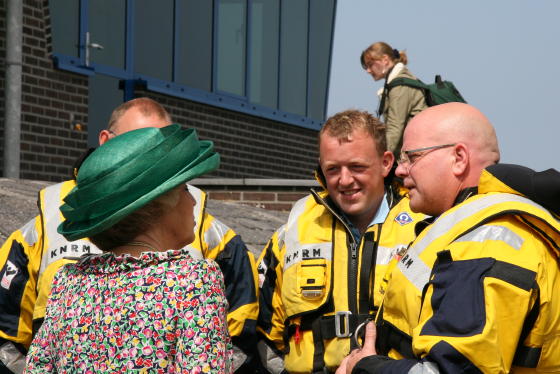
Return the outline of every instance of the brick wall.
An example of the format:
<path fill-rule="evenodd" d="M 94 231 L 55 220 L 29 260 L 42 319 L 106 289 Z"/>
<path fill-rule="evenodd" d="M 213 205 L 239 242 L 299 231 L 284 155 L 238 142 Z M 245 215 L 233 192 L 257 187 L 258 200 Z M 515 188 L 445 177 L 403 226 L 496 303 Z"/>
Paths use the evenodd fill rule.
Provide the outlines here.
<path fill-rule="evenodd" d="M 53 65 L 50 55 L 50 35 L 48 7 L 46 1 L 24 0 L 23 9 L 22 87 L 21 142 L 21 155 L 20 174 L 21 178 L 51 181 L 58 181 L 68 177 L 74 162 L 87 146 L 87 132 L 74 129 L 72 120 L 84 123 L 87 119 L 87 77 L 53 69 Z M 5 78 L 5 52 L 6 24 L 5 16 L 6 0 L 0 0 L 1 15 L 0 22 L 1 69 L 0 76 L 2 91 Z M 1 98 L 1 120 L 2 138 L 0 147 L 3 160 L 4 94 Z"/>
<path fill-rule="evenodd" d="M 208 176 L 212 177 L 239 178 L 272 178 L 313 179 L 313 172 L 316 167 L 318 158 L 317 145 L 317 131 L 256 117 L 190 101 L 142 91 L 136 91 L 137 96 L 149 96 L 164 105 L 171 114 L 174 121 L 196 129 L 200 138 L 214 141 L 215 148 L 221 155 L 220 169 Z"/>
<path fill-rule="evenodd" d="M 286 211 L 290 210 L 294 202 L 309 194 L 304 191 L 298 193 L 294 192 L 287 193 L 284 191 L 273 190 L 263 191 L 246 190 L 230 191 L 205 189 L 210 199 L 214 200 L 229 201 L 264 209 L 271 210 Z"/>
<path fill-rule="evenodd" d="M 0 22 L 0 92 L 5 93 L 6 56 L 6 7 L 5 0 L 0 0 Z M 5 117 L 5 96 L 3 93 L 0 97 L 0 122 L 2 129 L 0 133 L 0 158 L 3 154 L 4 144 L 4 130 L 3 132 Z M 0 164 L 0 170 L 4 169 L 3 168 L 3 160 Z"/>
<path fill-rule="evenodd" d="M 205 191 L 210 199 L 215 200 L 230 201 L 265 209 L 269 210 L 288 211 L 290 210 L 294 202 L 308 195 L 311 187 L 317 187 L 318 183 L 314 180 L 272 179 L 216 179 L 200 178 L 189 182 Z"/>
<path fill-rule="evenodd" d="M 21 139 L 21 178 L 50 181 L 60 181 L 68 178 L 75 160 L 87 147 L 87 126 L 77 127 L 75 123 L 88 124 L 88 77 L 54 69 L 51 54 L 49 13 L 47 0 L 23 0 L 23 53 Z M 284 178 L 311 179 L 317 161 L 316 140 L 316 131 L 168 96 L 138 91 L 137 96 L 150 96 L 162 103 L 171 113 L 175 121 L 196 128 L 201 138 L 215 141 L 215 149 L 222 155 L 221 168 L 208 177 L 245 178 Z M 6 0 L 0 0 L 0 88 L 4 93 L 5 68 Z M 4 95 L 0 96 L 0 137 L 4 134 Z M 0 138 L 0 172 L 3 164 L 3 139 Z"/>

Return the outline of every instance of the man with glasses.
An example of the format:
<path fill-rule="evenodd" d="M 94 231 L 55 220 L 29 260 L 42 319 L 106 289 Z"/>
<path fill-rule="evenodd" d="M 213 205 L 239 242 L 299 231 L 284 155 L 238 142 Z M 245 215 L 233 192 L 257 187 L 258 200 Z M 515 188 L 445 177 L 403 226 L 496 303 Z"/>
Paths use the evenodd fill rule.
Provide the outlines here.
<path fill-rule="evenodd" d="M 368 112 L 350 110 L 336 114 L 327 120 L 319 134 L 319 168 L 316 175 L 322 187 L 294 204 L 287 223 L 274 234 L 259 259 L 260 294 L 258 328 L 269 348 L 283 358 L 286 371 L 290 373 L 332 373 L 354 345 L 353 333 L 357 326 L 374 315 L 382 299 L 383 285 L 382 280 L 389 261 L 401 248 L 405 248 L 414 237 L 414 223 L 425 216 L 410 213 L 406 197 L 399 201 L 393 199 L 393 194 L 385 189 L 384 181 L 393 163 L 393 154 L 387 150 L 385 126 Z M 268 367 L 272 372 L 282 371 L 282 365 L 273 366 L 270 359 Z"/>
<path fill-rule="evenodd" d="M 411 209 L 434 216 L 434 222 L 416 226 L 422 230 L 393 270 L 377 320 L 377 332 L 373 323 L 368 325 L 364 346 L 352 352 L 341 365 L 339 373 L 460 373 L 560 372 L 560 293 L 557 286 L 560 281 L 559 263 L 560 247 L 560 173 L 553 169 L 541 172 L 515 165 L 498 164 L 499 152 L 495 132 L 488 120 L 480 111 L 466 104 L 450 103 L 429 108 L 415 117 L 405 131 L 400 163 L 396 171 L 409 191 Z"/>

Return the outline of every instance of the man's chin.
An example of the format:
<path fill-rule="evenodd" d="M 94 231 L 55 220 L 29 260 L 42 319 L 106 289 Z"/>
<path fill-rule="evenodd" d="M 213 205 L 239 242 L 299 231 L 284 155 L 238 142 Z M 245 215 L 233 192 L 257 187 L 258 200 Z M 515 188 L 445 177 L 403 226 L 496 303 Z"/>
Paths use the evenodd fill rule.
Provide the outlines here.
<path fill-rule="evenodd" d="M 357 202 L 353 200 L 355 200 L 356 199 L 349 198 L 346 196 L 341 195 L 335 200 L 338 206 L 345 212 L 353 210 Z"/>
<path fill-rule="evenodd" d="M 411 204 L 410 203 L 410 208 L 412 212 L 417 213 L 421 213 L 421 211 L 419 209 L 421 208 L 417 208 L 415 207 Z"/>
<path fill-rule="evenodd" d="M 410 209 L 415 213 L 419 213 L 428 214 L 427 211 L 430 211 L 430 207 L 425 205 L 419 199 L 415 199 L 411 197 L 409 205 L 410 205 Z"/>
<path fill-rule="evenodd" d="M 356 204 L 343 204 L 339 206 L 344 213 L 344 214 L 350 218 L 356 216 L 361 215 L 362 213 L 362 209 Z"/>

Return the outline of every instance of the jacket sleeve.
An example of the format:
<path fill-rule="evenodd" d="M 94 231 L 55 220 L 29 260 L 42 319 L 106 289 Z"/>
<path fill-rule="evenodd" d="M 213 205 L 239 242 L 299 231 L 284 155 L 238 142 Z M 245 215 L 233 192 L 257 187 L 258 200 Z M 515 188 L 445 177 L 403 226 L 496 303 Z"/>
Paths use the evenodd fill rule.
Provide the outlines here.
<path fill-rule="evenodd" d="M 440 252 L 425 294 L 418 325 L 413 332 L 413 349 L 419 357 L 427 356 L 446 372 L 455 372 L 459 368 L 469 369 L 473 372 L 481 371 L 510 372 L 525 322 L 530 311 L 538 301 L 539 288 L 546 290 L 551 286 L 545 284 L 539 274 L 549 261 L 547 248 L 534 233 L 519 222 L 504 219 L 479 227 L 450 244 L 447 251 Z"/>
<path fill-rule="evenodd" d="M 225 292 L 229 305 L 227 318 L 229 330 L 234 345 L 249 356 L 254 354 L 256 343 L 256 322 L 258 314 L 257 277 L 256 265 L 253 254 L 249 251 L 239 235 L 230 228 L 208 213 L 204 213 L 200 234 L 201 246 L 204 257 L 216 260 L 224 276 Z"/>
<path fill-rule="evenodd" d="M 439 254 L 426 288 L 418 324 L 413 331 L 412 344 L 417 360 L 393 360 L 380 364 L 378 359 L 370 358 L 369 371 L 355 371 L 375 373 L 392 373 L 407 361 L 411 365 L 409 371 L 398 372 L 414 372 L 421 365 L 425 368 L 429 366 L 432 373 L 457 373 L 507 372 L 511 371 L 523 328 L 533 308 L 542 306 L 543 294 L 539 291 L 551 288 L 539 273 L 552 260 L 546 257 L 546 247 L 534 236 L 525 234 L 503 220 L 499 225 L 482 226 L 470 232 L 449 245 Z M 525 337 L 521 343 L 530 342 L 529 346 L 541 346 L 543 337 L 552 331 L 541 331 Z M 549 324 L 544 316 L 539 316 L 537 330 Z M 367 364 L 361 360 L 359 365 L 364 368 Z"/>
<path fill-rule="evenodd" d="M 257 329 L 259 333 L 269 346 L 279 354 L 284 351 L 284 322 L 286 317 L 284 308 L 282 302 L 281 293 L 283 276 L 282 265 L 282 254 L 285 250 L 284 239 L 284 226 L 283 226 L 275 232 L 267 244 L 258 261 L 259 281 L 260 290 L 259 297 L 259 315 Z"/>
<path fill-rule="evenodd" d="M 359 361 L 353 369 L 351 374 L 378 374 L 382 373 L 387 374 L 403 374 L 407 373 L 432 374 L 440 373 L 439 372 L 433 363 L 407 359 L 395 360 L 385 356 L 374 355 L 366 357 Z"/>
<path fill-rule="evenodd" d="M 33 310 L 36 299 L 37 276 L 41 262 L 41 255 L 39 242 L 40 232 L 40 217 L 35 217 L 22 227 L 11 234 L 0 248 L 0 316 L 0 344 L 3 348 L 0 360 L 9 368 L 10 362 L 16 363 L 25 355 L 19 352 L 26 352 L 32 340 L 32 322 Z"/>
<path fill-rule="evenodd" d="M 388 149 L 397 155 L 402 145 L 402 136 L 407 123 L 414 114 L 412 113 L 414 108 L 420 105 L 419 101 L 423 101 L 423 94 L 417 89 L 401 85 L 402 86 L 396 86 L 389 90 L 384 113 L 384 121 L 387 127 L 386 131 L 387 145 Z"/>

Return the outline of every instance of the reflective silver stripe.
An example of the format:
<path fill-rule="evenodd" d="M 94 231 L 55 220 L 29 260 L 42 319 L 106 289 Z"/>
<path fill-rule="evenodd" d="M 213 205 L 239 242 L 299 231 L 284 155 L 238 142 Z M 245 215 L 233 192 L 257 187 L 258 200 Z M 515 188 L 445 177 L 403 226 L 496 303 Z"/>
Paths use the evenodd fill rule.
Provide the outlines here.
<path fill-rule="evenodd" d="M 233 367 L 233 371 L 236 371 L 246 360 L 248 356 L 238 347 L 235 345 L 233 345 L 233 358 L 232 363 Z"/>
<path fill-rule="evenodd" d="M 419 257 L 417 251 L 411 251 L 412 248 L 409 248 L 408 252 L 401 258 L 398 264 L 398 267 L 405 277 L 420 291 L 422 290 L 424 285 L 428 282 L 431 268 L 424 263 Z"/>
<path fill-rule="evenodd" d="M 195 201 L 195 205 L 193 209 L 195 221 L 195 225 L 194 229 L 195 235 L 198 235 L 200 225 L 200 221 L 204 212 L 204 205 L 203 201 L 205 194 L 204 192 L 196 187 L 189 184 L 185 184 L 188 186 L 188 189 Z M 204 257 L 201 251 L 190 244 L 185 247 L 193 258 L 199 259 L 203 259 Z M 201 243 L 201 246 L 204 246 L 204 243 Z"/>
<path fill-rule="evenodd" d="M 482 226 L 466 234 L 455 240 L 455 242 L 483 242 L 489 240 L 500 241 L 517 250 L 518 250 L 522 247 L 524 240 L 514 232 L 504 226 L 494 225 L 488 225 L 486 226 Z"/>
<path fill-rule="evenodd" d="M 192 186 L 193 185 L 185 184 L 188 186 L 188 190 L 193 197 L 195 201 L 195 205 L 193 209 L 195 217 L 195 223 L 194 232 L 197 233 L 200 225 L 200 221 L 203 214 L 204 207 L 203 200 L 205 193 L 201 190 L 196 187 Z"/>
<path fill-rule="evenodd" d="M 283 246 L 284 246 L 286 234 L 286 230 L 285 229 L 286 225 L 284 224 L 276 231 L 278 232 L 277 239 L 277 244 L 280 251 Z"/>
<path fill-rule="evenodd" d="M 204 257 L 201 251 L 190 244 L 185 247 L 184 248 L 188 250 L 188 252 L 191 256 L 192 257 L 196 259 L 203 259 Z"/>
<path fill-rule="evenodd" d="M 21 233 L 23 237 L 27 244 L 32 245 L 33 245 L 37 242 L 38 238 L 38 234 L 35 227 L 35 218 L 33 218 L 24 225 L 20 230 Z"/>
<path fill-rule="evenodd" d="M 42 202 L 44 207 L 43 216 L 46 234 L 50 241 L 57 241 L 57 236 L 65 241 L 57 232 L 57 228 L 61 221 L 61 214 L 59 210 L 61 203 L 61 191 L 62 187 L 65 182 L 46 187 L 45 189 Z"/>
<path fill-rule="evenodd" d="M 230 228 L 215 218 L 212 222 L 210 227 L 204 234 L 205 245 L 211 250 L 217 246 L 223 241 L 226 234 L 230 229 Z"/>
<path fill-rule="evenodd" d="M 267 368 L 270 373 L 275 374 L 281 374 L 284 370 L 284 366 L 283 357 L 280 356 L 267 345 L 264 340 L 260 340 L 257 344 L 257 349 L 260 357 L 261 357 L 263 364 Z"/>
<path fill-rule="evenodd" d="M 319 243 L 301 244 L 296 246 L 292 246 L 289 253 L 287 252 L 284 258 L 284 272 L 293 265 L 298 263 L 305 259 L 321 258 L 330 261 L 332 258 L 331 250 L 332 248 L 332 243 L 328 242 Z"/>
<path fill-rule="evenodd" d="M 100 253 L 102 252 L 87 239 L 81 239 L 70 242 L 57 232 L 58 226 L 61 222 L 62 217 L 59 208 L 61 204 L 61 192 L 63 184 L 71 182 L 63 182 L 47 187 L 44 191 L 42 202 L 44 207 L 43 212 L 46 241 L 48 247 L 43 249 L 43 254 L 39 271 L 40 275 L 52 262 L 68 257 L 72 257 L 76 258 L 88 253 Z"/>
<path fill-rule="evenodd" d="M 291 247 L 298 244 L 298 221 L 305 208 L 306 200 L 313 197 L 308 196 L 297 201 L 293 206 L 290 212 L 286 226 L 286 234 L 285 241 L 286 239 L 287 250 L 289 251 Z"/>
<path fill-rule="evenodd" d="M 316 243 L 309 243 L 303 244 L 299 242 L 298 222 L 305 209 L 306 203 L 308 199 L 313 199 L 313 196 L 308 196 L 297 201 L 293 206 L 286 224 L 286 232 L 285 236 L 286 250 L 283 261 L 283 271 L 285 271 L 293 265 L 300 262 L 305 258 L 323 258 L 330 261 L 332 258 L 332 243 L 328 242 Z"/>
<path fill-rule="evenodd" d="M 419 256 L 426 248 L 441 237 L 443 237 L 454 227 L 461 227 L 461 221 L 467 220 L 472 216 L 483 210 L 495 205 L 517 203 L 522 203 L 546 211 L 546 209 L 528 199 L 518 195 L 504 193 L 492 194 L 483 196 L 465 204 L 457 209 L 452 209 L 441 216 L 428 228 L 426 235 L 422 237 L 410 247 L 407 253 L 397 265 L 405 277 L 421 291 L 429 279 L 431 268 L 422 261 Z M 512 208 L 509 206 L 505 206 L 504 210 Z M 465 230 L 469 228 L 465 226 Z"/>
<path fill-rule="evenodd" d="M 439 374 L 440 372 L 438 367 L 435 363 L 428 361 L 424 361 L 426 362 L 418 363 L 411 368 L 408 372 L 408 374 Z"/>
<path fill-rule="evenodd" d="M 292 258 L 294 253 L 298 250 L 299 246 L 298 233 L 298 220 L 301 215 L 304 211 L 306 202 L 310 197 L 309 196 L 301 199 L 294 203 L 290 212 L 287 223 L 285 225 L 285 236 L 286 252 L 284 256 L 283 267 L 285 272 L 287 266 L 291 266 L 290 260 L 286 264 L 286 259 Z"/>
<path fill-rule="evenodd" d="M 0 346 L 0 360 L 11 372 L 16 373 L 22 373 L 25 368 L 25 355 L 21 354 L 12 342 L 8 341 Z"/>
<path fill-rule="evenodd" d="M 376 264 L 381 265 L 387 265 L 391 260 L 397 253 L 401 248 L 406 248 L 407 244 L 396 244 L 394 248 L 390 247 L 379 246 L 378 249 L 376 260 Z"/>

